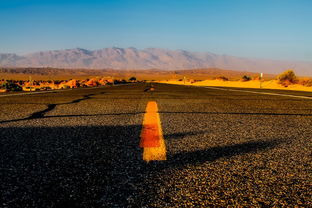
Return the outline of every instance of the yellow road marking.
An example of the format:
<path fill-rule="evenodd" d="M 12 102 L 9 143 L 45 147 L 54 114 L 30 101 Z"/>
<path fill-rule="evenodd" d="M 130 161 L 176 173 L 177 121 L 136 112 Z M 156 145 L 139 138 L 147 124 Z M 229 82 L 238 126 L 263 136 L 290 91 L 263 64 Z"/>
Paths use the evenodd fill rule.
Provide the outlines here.
<path fill-rule="evenodd" d="M 161 126 L 160 117 L 158 111 L 157 103 L 154 101 L 150 101 L 147 105 L 145 114 L 144 115 L 143 126 L 142 130 L 141 135 L 140 147 L 144 148 L 143 151 L 143 160 L 148 161 L 146 162 L 153 160 L 166 160 L 166 148 Z"/>

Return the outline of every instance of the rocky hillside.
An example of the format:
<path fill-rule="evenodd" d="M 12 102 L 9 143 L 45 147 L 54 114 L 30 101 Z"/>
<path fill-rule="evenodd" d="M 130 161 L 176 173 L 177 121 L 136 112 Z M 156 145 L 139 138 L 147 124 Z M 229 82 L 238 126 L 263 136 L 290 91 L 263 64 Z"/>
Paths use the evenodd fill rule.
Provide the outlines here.
<path fill-rule="evenodd" d="M 297 74 L 301 75 L 312 76 L 312 62 L 305 62 L 283 61 L 243 58 L 225 55 L 219 55 L 206 52 L 207 53 L 192 52 L 181 50 L 171 50 L 152 48 L 141 50 L 134 48 L 106 48 L 99 50 L 89 50 L 77 48 L 76 49 L 58 50 L 39 52 L 21 56 L 14 54 L 0 54 L 0 67 L 44 67 L 67 68 L 76 68 L 101 69 L 105 68 L 118 69 L 151 69 L 174 70 L 188 69 L 209 68 L 219 68 L 233 70 L 255 72 L 262 72 L 272 74 L 277 74 L 289 68 L 294 68 Z"/>

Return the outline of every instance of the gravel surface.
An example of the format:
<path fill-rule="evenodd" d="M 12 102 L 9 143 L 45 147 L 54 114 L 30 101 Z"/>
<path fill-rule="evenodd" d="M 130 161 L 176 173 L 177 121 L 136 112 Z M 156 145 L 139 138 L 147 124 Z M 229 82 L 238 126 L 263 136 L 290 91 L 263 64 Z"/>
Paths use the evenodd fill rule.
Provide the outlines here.
<path fill-rule="evenodd" d="M 312 207 L 311 195 L 312 191 L 312 100 L 209 89 L 195 87 L 154 84 L 155 91 L 148 91 L 149 83 L 91 89 L 84 89 L 44 94 L 4 97 L 0 97 L 0 179 L 1 207 L 209 207 L 213 206 L 222 207 Z M 167 150 L 167 161 L 156 161 L 147 163 L 142 160 L 142 151 L 139 147 L 140 134 L 145 107 L 149 100 L 157 100 Z M 299 95 L 311 96 L 311 94 L 298 92 Z M 296 95 L 297 92 L 282 92 Z"/>

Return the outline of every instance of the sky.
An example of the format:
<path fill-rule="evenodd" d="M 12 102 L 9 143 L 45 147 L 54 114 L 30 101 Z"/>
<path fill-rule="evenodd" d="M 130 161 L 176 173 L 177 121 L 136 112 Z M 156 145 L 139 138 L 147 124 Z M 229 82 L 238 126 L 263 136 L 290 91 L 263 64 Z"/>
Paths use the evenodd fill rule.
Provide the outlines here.
<path fill-rule="evenodd" d="M 243 57 L 249 57 L 284 60 L 312 61 L 312 1 L 308 0 L 100 0 L 18 0 L 0 0 L 0 53 L 10 53 L 25 54 L 38 51 L 77 48 L 83 48 L 92 50 L 110 47 L 135 47 L 139 49 L 150 48 L 180 49 L 192 51 L 217 53 Z"/>

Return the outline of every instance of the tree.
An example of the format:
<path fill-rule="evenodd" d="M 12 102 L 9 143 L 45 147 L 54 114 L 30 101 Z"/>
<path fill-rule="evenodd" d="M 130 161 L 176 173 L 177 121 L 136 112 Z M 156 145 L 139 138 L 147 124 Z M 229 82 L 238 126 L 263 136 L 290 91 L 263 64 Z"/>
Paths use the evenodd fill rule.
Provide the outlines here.
<path fill-rule="evenodd" d="M 297 82 L 297 78 L 293 70 L 290 69 L 280 74 L 277 78 L 280 84 L 281 84 L 286 87 L 291 84 L 295 84 Z"/>
<path fill-rule="evenodd" d="M 133 77 L 129 78 L 129 81 L 134 82 L 137 80 L 136 77 Z"/>
<path fill-rule="evenodd" d="M 18 85 L 14 83 L 12 82 L 14 81 L 7 81 L 3 86 L 3 88 L 7 89 L 9 91 L 21 91 L 22 89 L 23 88 Z"/>
<path fill-rule="evenodd" d="M 250 81 L 251 79 L 251 77 L 246 75 L 244 75 L 241 79 L 241 81 L 245 82 L 246 81 Z"/>

